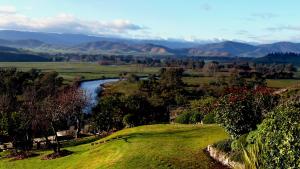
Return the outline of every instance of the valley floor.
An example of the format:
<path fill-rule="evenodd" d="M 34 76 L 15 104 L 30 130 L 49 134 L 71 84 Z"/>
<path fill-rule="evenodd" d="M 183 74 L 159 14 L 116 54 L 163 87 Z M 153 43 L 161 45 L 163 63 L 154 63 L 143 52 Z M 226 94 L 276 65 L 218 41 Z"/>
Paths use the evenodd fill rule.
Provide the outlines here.
<path fill-rule="evenodd" d="M 100 144 L 87 144 L 65 148 L 74 152 L 72 155 L 54 160 L 41 160 L 41 157 L 48 153 L 52 153 L 50 151 L 42 152 L 37 152 L 41 155 L 39 156 L 23 160 L 0 159 L 0 168 L 3 169 L 22 169 L 78 169 L 92 169 L 96 168 L 103 169 L 109 168 L 126 169 L 148 169 L 181 168 L 202 168 L 204 169 L 223 168 L 211 159 L 203 150 L 208 145 L 228 137 L 224 130 L 216 125 L 189 125 L 168 124 L 164 125 L 154 125 L 144 126 L 122 130 L 106 138 L 104 138 L 96 142 L 97 143 L 105 141 L 107 142 Z"/>

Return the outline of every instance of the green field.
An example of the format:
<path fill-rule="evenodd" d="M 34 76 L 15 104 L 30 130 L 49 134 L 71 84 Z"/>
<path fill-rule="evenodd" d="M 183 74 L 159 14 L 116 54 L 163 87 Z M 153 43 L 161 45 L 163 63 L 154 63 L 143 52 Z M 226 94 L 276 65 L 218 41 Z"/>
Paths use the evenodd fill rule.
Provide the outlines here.
<path fill-rule="evenodd" d="M 134 73 L 140 75 L 147 75 L 150 73 L 157 73 L 159 70 L 159 68 L 146 67 L 141 69 L 136 65 L 126 65 L 110 66 L 106 66 L 100 65 L 96 63 L 84 62 L 0 62 L 0 67 L 5 68 L 9 68 L 14 67 L 20 70 L 26 71 L 32 69 L 32 68 L 39 69 L 46 72 L 51 71 L 55 71 L 59 72 L 61 76 L 65 78 L 68 81 L 70 81 L 76 77 L 83 77 L 86 79 L 95 79 L 104 78 L 119 77 L 119 74 L 123 72 Z"/>
<path fill-rule="evenodd" d="M 149 169 L 170 168 L 199 168 L 203 169 L 208 168 L 216 168 L 220 166 L 217 164 L 208 157 L 203 150 L 208 145 L 227 138 L 228 136 L 223 129 L 215 125 L 189 125 L 168 124 L 164 125 L 156 125 L 144 126 L 123 130 L 99 141 L 110 140 L 105 143 L 93 145 L 87 144 L 66 148 L 69 150 L 74 152 L 72 155 L 54 160 L 40 160 L 41 156 L 51 152 L 40 152 L 40 156 L 34 157 L 28 159 L 15 161 L 10 159 L 0 159 L 0 169 L 13 169 L 17 168 L 28 169 L 73 169 L 116 168 L 120 169 L 145 168 Z"/>
<path fill-rule="evenodd" d="M 295 87 L 300 85 L 300 81 L 296 79 L 267 79 L 266 82 L 268 87 L 277 88 L 282 88 Z M 197 85 L 210 84 L 208 83 L 217 79 L 214 77 L 184 77 L 183 80 L 186 83 L 190 85 Z"/>
<path fill-rule="evenodd" d="M 119 77 L 119 74 L 123 72 L 133 73 L 138 75 L 143 76 L 154 73 L 158 73 L 160 68 L 156 67 L 147 67 L 141 68 L 136 65 L 126 65 L 110 66 L 106 66 L 100 65 L 96 63 L 84 62 L 0 62 L 0 68 L 9 68 L 13 67 L 26 71 L 32 69 L 32 68 L 39 69 L 46 72 L 51 71 L 55 71 L 59 72 L 62 77 L 67 81 L 72 81 L 76 77 L 82 77 L 87 80 L 94 79 L 106 78 Z M 292 79 L 283 80 L 279 79 L 277 80 L 267 80 L 268 87 L 283 88 L 297 85 L 298 80 Z M 184 77 L 183 81 L 188 84 L 198 85 L 207 84 L 211 81 L 215 80 L 215 77 Z M 204 73 L 199 72 L 195 72 L 191 70 L 189 70 L 185 73 L 197 75 L 201 75 Z M 298 76 L 299 72 L 296 72 L 296 76 Z"/>

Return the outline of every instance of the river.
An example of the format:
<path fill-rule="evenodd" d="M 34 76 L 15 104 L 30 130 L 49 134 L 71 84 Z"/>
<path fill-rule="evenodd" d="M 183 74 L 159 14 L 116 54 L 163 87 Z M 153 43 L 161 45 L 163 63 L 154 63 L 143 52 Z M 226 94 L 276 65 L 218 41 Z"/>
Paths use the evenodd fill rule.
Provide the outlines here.
<path fill-rule="evenodd" d="M 87 106 L 84 110 L 85 113 L 91 113 L 92 108 L 96 105 L 98 101 L 98 97 L 97 96 L 98 94 L 101 90 L 101 85 L 107 83 L 115 82 L 119 80 L 120 79 L 104 79 L 100 80 L 84 81 L 80 84 L 80 88 L 84 90 L 85 91 L 88 98 L 89 98 L 89 102 L 88 107 Z"/>

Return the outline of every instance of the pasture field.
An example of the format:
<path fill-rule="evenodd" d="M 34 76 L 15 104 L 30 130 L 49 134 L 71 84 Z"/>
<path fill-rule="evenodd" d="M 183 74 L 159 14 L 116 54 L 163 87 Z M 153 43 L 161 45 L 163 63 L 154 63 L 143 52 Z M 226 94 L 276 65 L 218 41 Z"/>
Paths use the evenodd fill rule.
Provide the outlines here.
<path fill-rule="evenodd" d="M 296 87 L 300 87 L 300 80 L 298 79 L 267 79 L 266 82 L 268 87 L 277 88 L 283 88 Z M 210 84 L 208 83 L 215 80 L 218 78 L 212 77 L 183 77 L 183 81 L 188 84 L 191 85 L 197 85 Z"/>
<path fill-rule="evenodd" d="M 120 65 L 116 66 L 112 65 L 108 66 L 100 65 L 96 63 L 84 62 L 0 62 L 0 68 L 7 68 L 14 67 L 21 70 L 26 71 L 32 69 L 32 68 L 41 70 L 46 72 L 53 71 L 57 71 L 62 77 L 68 81 L 70 81 L 76 77 L 83 77 L 87 80 L 93 79 L 108 78 L 119 77 L 119 73 L 125 72 L 137 74 L 142 76 L 147 75 L 153 73 L 157 73 L 159 70 L 159 68 L 147 67 L 141 69 L 141 68 L 136 65 Z"/>
<path fill-rule="evenodd" d="M 121 130 L 112 135 L 95 142 L 98 143 L 106 141 L 105 143 L 92 145 L 91 143 L 66 148 L 74 153 L 73 154 L 62 158 L 51 160 L 41 160 L 41 157 L 46 154 L 51 153 L 51 151 L 47 151 L 37 152 L 41 155 L 31 158 L 22 160 L 0 159 L 0 169 L 13 169 L 17 168 L 30 169 L 75 169 L 79 168 L 84 169 L 100 169 L 113 168 L 120 169 L 143 168 L 163 169 L 168 168 L 193 168 L 212 169 L 222 167 L 216 163 L 204 152 L 204 148 L 208 145 L 227 138 L 229 137 L 222 128 L 216 125 L 192 125 L 170 124 L 161 124 L 159 125 L 151 125 Z"/>
<path fill-rule="evenodd" d="M 100 65 L 96 63 L 88 62 L 0 62 L 0 68 L 9 68 L 14 67 L 18 69 L 26 71 L 32 69 L 32 68 L 39 69 L 46 72 L 52 71 L 56 71 L 68 82 L 72 81 L 75 77 L 82 77 L 86 80 L 106 78 L 114 78 L 119 77 L 120 73 L 124 72 L 133 73 L 141 76 L 145 76 L 151 74 L 158 73 L 160 68 L 158 67 L 146 67 L 142 68 L 136 65 L 117 65 L 119 66 L 112 65 L 108 66 Z M 266 84 L 270 87 L 279 88 L 284 88 L 297 85 L 300 80 L 292 79 L 268 79 Z M 186 83 L 192 85 L 198 85 L 207 84 L 211 81 L 217 79 L 214 77 L 210 77 L 204 76 L 206 77 L 184 77 L 183 80 Z M 206 75 L 202 72 L 198 72 L 191 70 L 187 70 L 185 74 L 194 75 Z M 216 76 L 227 75 L 221 72 L 216 74 Z M 299 77 L 300 72 L 296 72 L 294 76 Z"/>

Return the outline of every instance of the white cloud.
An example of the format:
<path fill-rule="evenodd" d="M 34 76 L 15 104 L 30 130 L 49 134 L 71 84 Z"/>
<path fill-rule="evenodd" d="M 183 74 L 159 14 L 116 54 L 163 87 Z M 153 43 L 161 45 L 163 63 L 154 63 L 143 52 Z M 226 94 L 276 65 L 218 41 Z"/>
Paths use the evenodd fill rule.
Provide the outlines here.
<path fill-rule="evenodd" d="M 15 14 L 17 11 L 15 7 L 14 6 L 6 5 L 4 6 L 0 6 L 0 14 Z"/>
<path fill-rule="evenodd" d="M 120 19 L 111 21 L 91 20 L 85 20 L 81 19 L 69 14 L 60 14 L 52 17 L 38 18 L 32 18 L 18 13 L 16 9 L 12 6 L 0 6 L 0 29 L 8 29 L 28 31 L 54 32 L 57 33 L 80 33 L 94 35 L 106 34 L 115 35 L 124 35 L 139 31 L 145 29 L 145 27 L 135 24 L 128 20 Z"/>
<path fill-rule="evenodd" d="M 300 26 L 290 25 L 283 25 L 279 26 L 271 27 L 267 28 L 268 31 L 286 31 L 284 30 L 293 31 L 300 31 Z"/>

